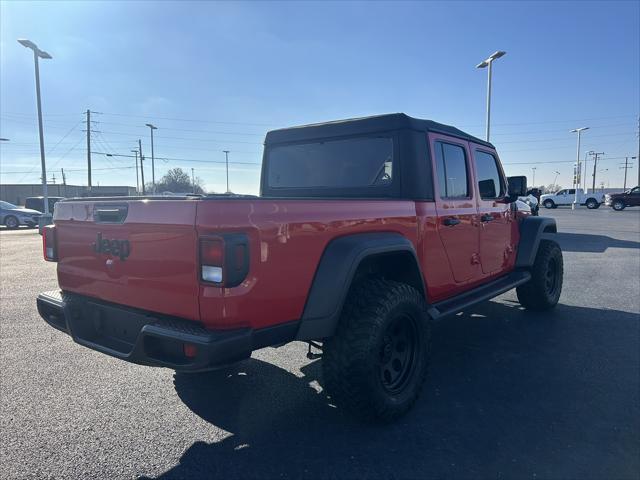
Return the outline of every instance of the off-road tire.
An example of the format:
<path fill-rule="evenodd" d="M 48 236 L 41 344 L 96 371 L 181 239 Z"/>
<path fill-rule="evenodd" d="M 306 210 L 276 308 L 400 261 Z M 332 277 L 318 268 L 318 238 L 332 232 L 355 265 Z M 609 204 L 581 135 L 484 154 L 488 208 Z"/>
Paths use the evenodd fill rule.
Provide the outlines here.
<path fill-rule="evenodd" d="M 8 229 L 18 229 L 20 224 L 18 218 L 12 215 L 8 215 L 10 216 L 5 217 L 4 224 Z"/>
<path fill-rule="evenodd" d="M 588 209 L 596 209 L 599 207 L 599 203 L 596 199 L 592 198 L 588 198 L 585 204 Z"/>
<path fill-rule="evenodd" d="M 563 261 L 562 252 L 559 246 L 555 241 L 547 240 L 541 240 L 531 272 L 532 276 L 530 281 L 516 288 L 517 297 L 521 305 L 527 309 L 537 311 L 544 311 L 553 308 L 558 302 L 562 291 L 563 273 Z"/>
<path fill-rule="evenodd" d="M 378 278 L 362 280 L 351 289 L 344 306 L 335 334 L 324 341 L 322 362 L 324 386 L 334 403 L 366 422 L 391 422 L 407 412 L 418 398 L 427 373 L 430 350 L 430 322 L 424 297 L 414 288 L 403 283 Z M 401 382 L 394 387 L 393 377 L 397 375 Z"/>
<path fill-rule="evenodd" d="M 613 210 L 618 211 L 623 211 L 626 206 L 624 202 L 620 200 L 614 200 L 614 203 L 613 201 L 612 206 Z"/>
<path fill-rule="evenodd" d="M 553 202 L 553 200 L 548 199 L 543 202 L 543 206 L 548 209 L 551 209 L 556 207 L 555 202 Z"/>

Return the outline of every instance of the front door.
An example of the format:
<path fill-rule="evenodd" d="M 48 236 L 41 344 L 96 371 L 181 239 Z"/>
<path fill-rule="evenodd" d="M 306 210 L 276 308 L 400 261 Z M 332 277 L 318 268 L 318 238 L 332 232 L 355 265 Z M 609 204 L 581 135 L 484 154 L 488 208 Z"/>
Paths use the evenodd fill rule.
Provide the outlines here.
<path fill-rule="evenodd" d="M 513 251 L 511 244 L 511 226 L 510 205 L 503 201 L 506 194 L 506 182 L 495 152 L 483 146 L 470 144 L 477 187 L 478 211 L 480 226 L 480 257 L 483 274 L 490 274 L 505 270 Z"/>
<path fill-rule="evenodd" d="M 629 194 L 625 200 L 628 205 L 633 206 L 640 206 L 640 187 L 636 187 L 631 190 Z"/>
<path fill-rule="evenodd" d="M 477 207 L 474 196 L 468 142 L 438 134 L 428 134 L 435 174 L 435 199 L 437 214 L 437 229 L 446 253 L 454 279 L 457 283 L 468 282 L 481 276 L 479 261 Z"/>

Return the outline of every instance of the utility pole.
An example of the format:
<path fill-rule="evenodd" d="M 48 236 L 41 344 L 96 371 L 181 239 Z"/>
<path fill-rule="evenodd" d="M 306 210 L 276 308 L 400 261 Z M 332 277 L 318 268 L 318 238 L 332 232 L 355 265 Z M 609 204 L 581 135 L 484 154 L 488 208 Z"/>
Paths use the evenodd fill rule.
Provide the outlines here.
<path fill-rule="evenodd" d="M 66 177 L 64 173 L 64 169 L 62 167 L 61 169 L 61 173 L 63 185 L 66 186 Z"/>
<path fill-rule="evenodd" d="M 228 158 L 229 150 L 224 150 L 226 161 L 226 193 L 230 193 L 229 186 L 229 171 Z"/>
<path fill-rule="evenodd" d="M 624 170 L 624 181 L 623 190 L 626 191 L 627 179 L 627 172 L 629 168 L 633 168 L 633 165 L 629 165 L 628 162 L 629 158 L 633 160 L 638 158 L 636 156 L 628 157 L 629 156 L 625 157 L 625 161 L 624 166 L 619 167 Z"/>
<path fill-rule="evenodd" d="M 144 124 L 149 127 L 151 132 L 151 148 L 152 170 L 152 194 L 156 194 L 155 172 L 154 153 L 154 137 L 153 132 L 158 128 L 153 125 L 149 123 L 148 124 Z"/>
<path fill-rule="evenodd" d="M 640 115 L 638 118 L 638 150 L 637 154 L 638 164 L 638 178 L 637 185 L 640 186 Z"/>
<path fill-rule="evenodd" d="M 192 189 L 194 194 L 196 193 L 195 188 L 195 180 L 194 173 L 194 169 L 192 166 L 191 170 L 192 178 Z"/>
<path fill-rule="evenodd" d="M 91 192 L 92 186 L 92 182 L 91 159 L 91 122 L 90 117 L 91 111 L 87 108 L 86 115 L 86 129 L 87 139 L 86 137 L 87 143 L 87 155 L 88 177 L 88 186 L 89 192 Z"/>
<path fill-rule="evenodd" d="M 591 154 L 594 158 L 593 178 L 592 181 L 592 191 L 595 192 L 596 179 L 597 165 L 598 158 L 600 155 L 604 155 L 604 152 L 592 152 Z"/>
<path fill-rule="evenodd" d="M 533 173 L 532 180 L 532 187 L 535 188 L 535 172 L 537 168 L 538 167 L 533 167 L 531 168 Z"/>
<path fill-rule="evenodd" d="M 140 164 L 141 175 L 142 187 L 142 191 L 143 195 L 146 195 L 145 183 L 144 176 L 144 169 L 143 162 L 144 158 L 141 144 L 141 140 L 139 138 L 138 142 L 139 146 Z"/>
<path fill-rule="evenodd" d="M 560 172 L 558 171 L 554 171 L 555 175 L 553 183 L 554 187 L 555 187 L 557 180 L 557 179 L 560 174 Z"/>
<path fill-rule="evenodd" d="M 140 186 L 139 185 L 138 165 L 138 150 L 134 149 L 130 151 L 135 154 L 135 158 L 136 178 L 136 194 L 139 195 Z"/>

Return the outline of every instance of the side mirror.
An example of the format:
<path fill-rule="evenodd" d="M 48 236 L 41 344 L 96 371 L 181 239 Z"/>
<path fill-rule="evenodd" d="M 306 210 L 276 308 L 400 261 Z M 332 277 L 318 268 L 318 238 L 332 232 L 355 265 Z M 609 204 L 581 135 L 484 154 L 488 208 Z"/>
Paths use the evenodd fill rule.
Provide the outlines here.
<path fill-rule="evenodd" d="M 508 178 L 508 196 L 514 200 L 521 196 L 526 196 L 527 188 L 527 176 L 513 176 Z"/>

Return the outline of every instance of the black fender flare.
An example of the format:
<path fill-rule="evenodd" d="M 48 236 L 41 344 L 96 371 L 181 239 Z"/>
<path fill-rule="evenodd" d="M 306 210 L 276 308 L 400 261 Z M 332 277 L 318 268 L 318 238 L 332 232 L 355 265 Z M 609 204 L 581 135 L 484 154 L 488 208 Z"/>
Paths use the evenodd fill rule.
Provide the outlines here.
<path fill-rule="evenodd" d="M 398 233 L 386 232 L 366 233 L 348 235 L 334 239 L 326 246 L 318 266 L 309 292 L 295 340 L 311 340 L 325 338 L 331 336 L 334 332 L 341 314 L 342 308 L 357 270 L 362 261 L 373 256 L 402 252 L 412 256 L 418 270 L 423 294 L 425 293 L 424 282 L 415 250 L 411 242 L 406 238 Z"/>
<path fill-rule="evenodd" d="M 520 228 L 520 239 L 516 259 L 516 268 L 529 268 L 533 266 L 540 242 L 544 238 L 553 239 L 557 231 L 555 219 L 547 217 L 533 216 L 528 216 L 521 221 Z"/>

